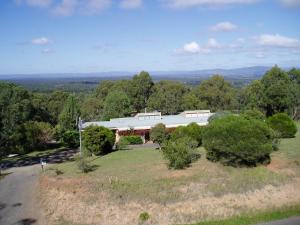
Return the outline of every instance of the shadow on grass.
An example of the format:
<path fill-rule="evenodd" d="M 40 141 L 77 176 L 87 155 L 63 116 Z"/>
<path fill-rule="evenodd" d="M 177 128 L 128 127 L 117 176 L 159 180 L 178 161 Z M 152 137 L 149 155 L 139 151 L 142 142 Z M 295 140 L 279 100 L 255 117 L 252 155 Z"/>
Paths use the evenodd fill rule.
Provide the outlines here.
<path fill-rule="evenodd" d="M 25 218 L 27 219 L 23 219 L 14 224 L 15 225 L 29 225 L 36 224 L 37 220 L 30 218 Z"/>
<path fill-rule="evenodd" d="M 78 152 L 78 149 L 70 149 L 62 147 L 61 148 L 55 149 L 49 151 L 49 149 L 42 151 L 38 152 L 37 154 L 31 155 L 29 154 L 18 156 L 15 158 L 9 158 L 2 160 L 1 164 L 0 165 L 2 169 L 8 169 L 14 167 L 18 167 L 29 166 L 33 165 L 40 164 L 41 160 L 45 161 L 48 163 L 54 164 L 61 163 L 67 161 L 71 161 L 75 159 L 71 158 Z"/>

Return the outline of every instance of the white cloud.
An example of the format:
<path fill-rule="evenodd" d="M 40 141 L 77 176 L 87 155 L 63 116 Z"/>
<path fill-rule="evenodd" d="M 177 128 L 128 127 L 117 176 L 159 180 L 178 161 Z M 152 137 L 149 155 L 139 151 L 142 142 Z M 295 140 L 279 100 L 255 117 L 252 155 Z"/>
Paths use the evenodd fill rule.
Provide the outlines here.
<path fill-rule="evenodd" d="M 38 38 L 31 40 L 31 43 L 35 45 L 47 45 L 51 42 L 50 41 L 48 38 L 44 37 L 39 37 L 41 38 Z"/>
<path fill-rule="evenodd" d="M 52 4 L 52 0 L 15 0 L 15 3 L 19 5 L 22 4 L 27 4 L 28 6 L 37 7 L 44 8 L 48 7 Z"/>
<path fill-rule="evenodd" d="M 84 13 L 90 14 L 94 14 L 106 9 L 110 7 L 112 2 L 111 0 L 87 0 L 86 3 L 85 10 L 84 8 Z"/>
<path fill-rule="evenodd" d="M 205 53 L 209 53 L 210 51 L 209 49 L 201 47 L 197 42 L 193 41 L 194 42 L 186 43 L 183 47 L 183 49 L 181 49 L 177 52 L 182 53 L 194 54 Z"/>
<path fill-rule="evenodd" d="M 46 48 L 41 51 L 43 54 L 50 54 L 55 52 L 53 50 L 49 48 Z"/>
<path fill-rule="evenodd" d="M 78 1 L 76 0 L 62 0 L 62 2 L 54 7 L 52 10 L 53 14 L 61 16 L 69 16 L 73 14 L 77 5 L 78 5 Z"/>
<path fill-rule="evenodd" d="M 186 8 L 198 6 L 205 6 L 203 7 L 211 6 L 216 7 L 220 6 L 224 6 L 240 4 L 251 4 L 256 2 L 259 0 L 163 0 L 166 4 L 168 6 L 172 8 Z"/>
<path fill-rule="evenodd" d="M 18 5 L 25 4 L 31 7 L 36 7 L 45 8 L 47 9 L 55 15 L 62 16 L 70 16 L 76 13 L 84 14 L 88 14 L 88 15 L 97 13 L 110 7 L 112 3 L 112 0 L 55 0 L 14 0 L 14 2 Z"/>
<path fill-rule="evenodd" d="M 183 48 L 179 49 L 178 48 L 175 52 L 177 53 L 184 54 L 205 54 L 210 53 L 214 50 L 217 50 L 225 47 L 217 42 L 217 40 L 213 38 L 209 38 L 206 44 L 200 45 L 196 42 L 194 41 L 184 44 Z"/>
<path fill-rule="evenodd" d="M 234 24 L 230 22 L 226 21 L 225 22 L 221 22 L 211 27 L 210 28 L 211 31 L 218 32 L 228 32 L 236 30 L 238 27 Z"/>
<path fill-rule="evenodd" d="M 142 6 L 142 0 L 122 0 L 120 3 L 120 7 L 124 9 L 134 9 L 138 8 Z"/>
<path fill-rule="evenodd" d="M 222 48 L 222 45 L 217 42 L 214 38 L 211 38 L 208 40 L 207 47 L 208 48 L 214 49 L 218 48 Z"/>
<path fill-rule="evenodd" d="M 280 1 L 284 6 L 291 7 L 300 7 L 300 1 L 298 0 L 280 0 Z"/>
<path fill-rule="evenodd" d="M 258 44 L 264 46 L 278 47 L 293 48 L 291 47 L 300 48 L 300 42 L 298 39 L 282 36 L 278 34 L 264 34 L 257 37 L 256 36 L 256 40 Z"/>

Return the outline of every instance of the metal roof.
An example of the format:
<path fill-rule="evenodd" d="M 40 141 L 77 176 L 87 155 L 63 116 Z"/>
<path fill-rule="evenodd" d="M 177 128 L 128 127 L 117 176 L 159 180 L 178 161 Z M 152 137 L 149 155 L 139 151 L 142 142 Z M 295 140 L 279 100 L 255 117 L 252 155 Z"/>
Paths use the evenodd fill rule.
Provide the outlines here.
<path fill-rule="evenodd" d="M 176 127 L 181 126 L 185 126 L 189 124 L 194 122 L 200 125 L 208 125 L 208 118 L 214 113 L 207 112 L 202 114 L 195 117 L 186 117 L 182 114 L 176 115 L 168 115 L 154 118 L 150 119 L 140 119 L 136 117 L 116 118 L 109 121 L 103 121 L 87 122 L 83 123 L 82 128 L 84 129 L 91 125 L 102 126 L 106 127 L 110 129 L 114 129 L 122 131 L 134 129 L 135 130 L 150 129 L 156 125 L 162 123 L 168 128 Z"/>

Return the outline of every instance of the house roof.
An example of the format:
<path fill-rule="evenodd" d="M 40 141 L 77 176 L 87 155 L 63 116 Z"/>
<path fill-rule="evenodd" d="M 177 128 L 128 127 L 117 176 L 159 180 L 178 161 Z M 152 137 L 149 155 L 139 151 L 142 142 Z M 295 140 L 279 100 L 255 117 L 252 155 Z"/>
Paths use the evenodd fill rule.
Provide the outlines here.
<path fill-rule="evenodd" d="M 151 129 L 151 128 L 160 123 L 162 123 L 168 128 L 172 128 L 180 126 L 185 126 L 189 124 L 194 122 L 198 124 L 203 126 L 208 124 L 208 118 L 213 114 L 208 111 L 199 113 L 195 111 L 195 117 L 186 117 L 185 114 L 174 115 L 156 116 L 152 117 L 148 112 L 143 120 L 143 114 L 139 114 L 139 117 L 134 117 L 118 118 L 112 119 L 109 121 L 103 121 L 87 122 L 83 123 L 82 128 L 84 129 L 91 125 L 102 126 L 106 127 L 110 129 L 122 131 L 134 129 L 135 130 Z M 191 113 L 191 111 L 188 112 Z"/>

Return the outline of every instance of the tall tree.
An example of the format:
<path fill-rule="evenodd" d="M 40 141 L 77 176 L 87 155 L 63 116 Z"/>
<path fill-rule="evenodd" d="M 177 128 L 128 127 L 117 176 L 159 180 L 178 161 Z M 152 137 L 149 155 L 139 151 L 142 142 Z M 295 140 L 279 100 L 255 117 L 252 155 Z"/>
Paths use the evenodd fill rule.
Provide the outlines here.
<path fill-rule="evenodd" d="M 263 100 L 264 104 L 264 106 L 267 116 L 270 116 L 278 112 L 283 112 L 287 110 L 290 106 L 291 104 L 291 91 L 290 93 L 291 82 L 289 77 L 287 73 L 279 68 L 278 66 L 274 66 L 272 69 L 267 72 L 266 73 L 261 80 L 264 92 Z"/>
<path fill-rule="evenodd" d="M 129 116 L 132 110 L 129 97 L 123 92 L 119 91 L 111 91 L 106 98 L 104 105 L 103 114 L 103 118 L 104 120 L 108 120 L 112 118 L 116 118 L 125 116 Z"/>
<path fill-rule="evenodd" d="M 218 75 L 214 75 L 213 77 L 209 79 L 202 82 L 199 86 L 197 94 L 201 102 L 203 102 L 213 111 L 221 110 L 230 109 L 234 96 L 234 89 L 230 83 L 226 81 L 225 81 L 224 77 Z"/>
<path fill-rule="evenodd" d="M 188 90 L 186 86 L 183 84 L 179 82 L 171 81 L 161 81 L 157 83 L 156 83 L 153 88 L 153 93 L 150 97 L 147 103 L 148 107 L 153 110 L 157 110 L 163 113 L 164 114 L 174 114 L 184 110 L 183 105 L 183 97 Z"/>
<path fill-rule="evenodd" d="M 24 151 L 26 147 L 24 143 L 27 142 L 25 134 L 25 123 L 30 120 L 34 117 L 34 113 L 33 108 L 31 101 L 31 95 L 28 91 L 23 88 L 10 83 L 6 83 L 0 82 L 0 156 L 7 155 L 10 151 L 19 153 Z"/>
<path fill-rule="evenodd" d="M 63 109 L 60 115 L 59 116 L 59 122 L 60 128 L 64 133 L 64 131 L 73 130 L 77 130 L 77 126 L 76 128 L 78 118 L 80 114 L 78 103 L 74 95 L 70 95 L 67 100 Z"/>
<path fill-rule="evenodd" d="M 99 120 L 101 117 L 102 112 L 104 103 L 98 98 L 91 96 L 86 96 L 82 101 L 80 105 L 81 107 L 81 116 L 83 120 Z"/>
<path fill-rule="evenodd" d="M 46 99 L 45 105 L 46 103 L 46 109 L 50 115 L 51 117 L 52 118 L 48 121 L 46 122 L 50 122 L 52 125 L 56 125 L 58 123 L 59 119 L 59 115 L 60 115 L 62 111 L 66 101 L 69 95 L 68 93 L 61 91 L 55 91 L 49 95 Z M 44 100 L 45 102 L 45 99 Z"/>
<path fill-rule="evenodd" d="M 139 73 L 140 74 L 134 76 L 131 83 L 131 91 L 130 91 L 132 99 L 133 106 L 135 110 L 139 112 L 143 109 L 146 108 L 147 102 L 152 92 L 152 88 L 154 84 L 151 77 L 148 72 L 143 71 Z"/>
<path fill-rule="evenodd" d="M 243 90 L 242 95 L 240 99 L 241 103 L 242 104 L 248 109 L 264 109 L 264 90 L 262 82 L 259 80 L 255 80 Z"/>
<path fill-rule="evenodd" d="M 300 117 L 300 70 L 298 69 L 292 68 L 288 73 L 289 76 L 292 82 L 290 90 L 291 92 L 291 101 L 290 114 L 292 115 L 293 119 L 299 119 Z"/>

